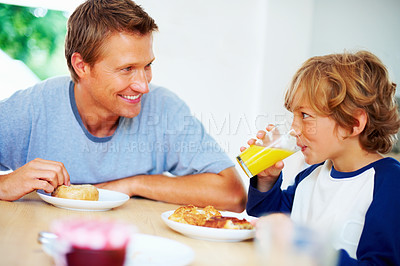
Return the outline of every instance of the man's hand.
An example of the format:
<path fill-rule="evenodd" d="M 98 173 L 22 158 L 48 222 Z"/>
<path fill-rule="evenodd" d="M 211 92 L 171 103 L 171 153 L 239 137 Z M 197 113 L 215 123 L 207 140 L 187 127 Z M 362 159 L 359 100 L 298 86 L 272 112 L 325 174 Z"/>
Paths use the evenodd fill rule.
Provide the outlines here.
<path fill-rule="evenodd" d="M 62 184 L 66 185 L 70 185 L 70 177 L 64 166 L 61 162 L 52 161 L 36 158 L 23 166 L 8 174 L 0 176 L 0 199 L 10 201 L 16 200 L 29 193 L 37 189 L 43 189 L 45 192 L 50 193 L 57 187 Z"/>

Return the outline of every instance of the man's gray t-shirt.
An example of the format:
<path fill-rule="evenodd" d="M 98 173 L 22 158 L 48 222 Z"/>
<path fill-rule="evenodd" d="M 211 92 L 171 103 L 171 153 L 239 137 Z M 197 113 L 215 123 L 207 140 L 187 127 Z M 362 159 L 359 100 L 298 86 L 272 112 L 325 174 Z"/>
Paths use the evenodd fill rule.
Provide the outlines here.
<path fill-rule="evenodd" d="M 101 138 L 91 135 L 84 126 L 76 107 L 73 87 L 73 83 L 69 77 L 57 77 L 42 82 L 28 89 L 17 92 L 8 99 L 0 101 L 0 170 L 14 170 L 36 158 L 63 162 L 70 175 L 71 183 L 98 183 L 138 175 L 160 174 L 167 172 L 178 176 L 208 172 L 217 173 L 234 165 L 221 148 L 210 135 L 206 133 L 201 123 L 191 115 L 190 111 L 186 104 L 173 93 L 164 88 L 151 85 L 149 93 L 142 96 L 141 111 L 137 117 L 131 118 L 120 118 L 118 127 L 112 136 Z"/>

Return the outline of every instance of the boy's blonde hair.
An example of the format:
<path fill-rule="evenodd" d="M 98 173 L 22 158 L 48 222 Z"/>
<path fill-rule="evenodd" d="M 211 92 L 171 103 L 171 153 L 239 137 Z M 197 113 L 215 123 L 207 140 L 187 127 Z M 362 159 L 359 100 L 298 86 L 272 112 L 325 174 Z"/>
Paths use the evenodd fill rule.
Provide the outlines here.
<path fill-rule="evenodd" d="M 296 73 L 285 95 L 285 107 L 290 111 L 296 110 L 299 101 L 307 101 L 313 110 L 322 116 L 329 116 L 337 122 L 337 126 L 352 131 L 353 127 L 357 125 L 357 120 L 354 116 L 360 108 L 365 111 L 368 119 L 365 127 L 360 136 L 360 143 L 363 148 L 368 151 L 386 153 L 390 151 L 396 140 L 396 135 L 400 126 L 400 121 L 395 94 L 396 84 L 390 81 L 387 69 L 377 56 L 367 51 L 361 51 L 354 53 L 333 54 L 322 56 L 318 56 L 308 59 Z"/>

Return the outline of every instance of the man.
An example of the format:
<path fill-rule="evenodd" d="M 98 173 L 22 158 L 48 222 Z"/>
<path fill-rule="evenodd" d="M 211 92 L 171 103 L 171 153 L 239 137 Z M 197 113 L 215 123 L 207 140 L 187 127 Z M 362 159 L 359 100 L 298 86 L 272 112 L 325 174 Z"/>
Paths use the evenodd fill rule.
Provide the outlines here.
<path fill-rule="evenodd" d="M 27 90 L 18 92 L 0 104 L 0 170 L 15 170 L 9 174 L 0 176 L 0 200 L 15 200 L 36 189 L 52 192 L 58 185 L 74 183 L 92 183 L 101 188 L 123 192 L 131 196 L 139 196 L 179 204 L 193 204 L 199 206 L 213 205 L 217 208 L 240 212 L 244 210 L 246 193 L 240 178 L 233 165 L 217 144 L 205 131 L 200 122 L 190 115 L 188 107 L 175 95 L 166 89 L 149 84 L 152 78 L 151 65 L 155 58 L 152 50 L 153 32 L 158 30 L 154 20 L 139 6 L 129 0 L 88 0 L 77 8 L 68 21 L 65 52 L 72 79 L 68 77 L 59 77 L 47 80 Z"/>

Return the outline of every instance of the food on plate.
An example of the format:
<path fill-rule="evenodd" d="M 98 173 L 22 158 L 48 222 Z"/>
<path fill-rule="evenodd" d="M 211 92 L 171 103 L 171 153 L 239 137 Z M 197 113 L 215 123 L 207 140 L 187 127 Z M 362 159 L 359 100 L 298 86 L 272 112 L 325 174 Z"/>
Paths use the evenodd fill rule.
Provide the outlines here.
<path fill-rule="evenodd" d="M 174 211 L 174 213 L 170 215 L 168 219 L 177 222 L 193 225 L 209 227 L 215 228 L 234 229 L 253 229 L 251 223 L 244 219 L 240 219 L 233 217 L 223 217 L 221 213 L 216 209 L 212 206 L 208 206 L 202 209 L 200 209 L 193 205 L 188 205 L 180 207 Z"/>
<path fill-rule="evenodd" d="M 252 224 L 245 219 L 241 219 L 234 217 L 225 217 L 219 216 L 221 217 L 212 217 L 205 222 L 203 226 L 208 227 L 214 228 L 235 229 L 246 229 L 250 230 L 254 228 L 253 227 Z"/>
<path fill-rule="evenodd" d="M 203 209 L 200 209 L 193 205 L 186 205 L 188 206 L 183 206 L 178 208 L 174 212 L 169 218 L 170 220 L 186 224 L 196 225 L 200 226 L 204 224 L 208 218 L 215 216 L 221 216 L 221 213 L 212 206 L 208 206 Z"/>
<path fill-rule="evenodd" d="M 99 193 L 96 187 L 92 185 L 88 184 L 83 184 L 85 185 L 72 185 L 68 186 L 62 185 L 58 187 L 52 192 L 52 196 L 62 198 L 69 199 L 82 200 L 97 201 L 99 198 Z"/>

